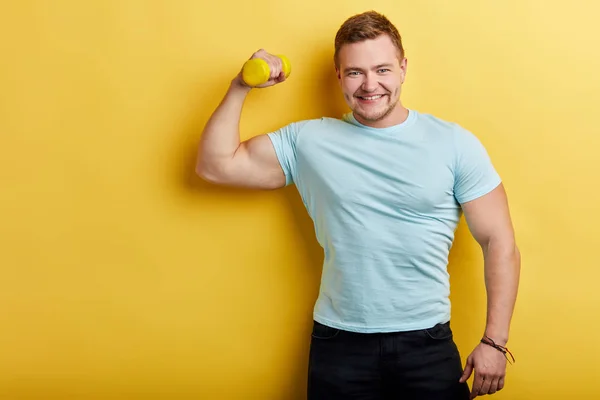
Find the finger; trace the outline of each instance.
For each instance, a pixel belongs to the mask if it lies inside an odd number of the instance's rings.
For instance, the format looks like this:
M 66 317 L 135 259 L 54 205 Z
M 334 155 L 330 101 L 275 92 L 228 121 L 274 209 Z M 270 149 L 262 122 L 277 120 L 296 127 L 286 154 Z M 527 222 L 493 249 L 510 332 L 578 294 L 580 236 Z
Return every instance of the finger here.
M 264 58 L 264 56 L 266 53 L 266 52 L 263 48 L 259 49 L 255 52 L 254 52 L 250 58 L 250 59 L 259 58 Z
M 278 83 L 285 81 L 286 77 L 284 72 L 282 71 L 277 78 L 277 82 L 280 82 Z
M 505 382 L 505 378 L 503 377 L 502 376 L 499 380 L 498 385 L 498 390 L 502 390 L 504 387 Z
M 479 395 L 485 395 L 489 393 L 491 384 L 492 382 L 492 378 L 488 376 L 484 376 L 482 385 L 479 391 Z
M 473 365 L 471 359 L 467 359 L 467 363 L 466 363 L 464 371 L 460 379 L 459 380 L 460 383 L 463 383 L 467 381 L 471 375 L 473 370 Z
M 475 375 L 472 387 L 471 396 L 470 398 L 472 399 L 476 397 L 480 394 L 480 391 L 484 381 L 483 382 L 483 377 L 477 372 L 475 372 Z
M 487 393 L 489 394 L 493 394 L 497 392 L 499 380 L 496 378 L 494 379 L 492 379 L 490 385 L 489 389 Z
M 277 80 L 278 80 L 282 72 L 282 62 L 280 58 L 275 56 L 271 55 L 267 56 L 266 60 L 269 65 L 270 71 L 270 79 Z

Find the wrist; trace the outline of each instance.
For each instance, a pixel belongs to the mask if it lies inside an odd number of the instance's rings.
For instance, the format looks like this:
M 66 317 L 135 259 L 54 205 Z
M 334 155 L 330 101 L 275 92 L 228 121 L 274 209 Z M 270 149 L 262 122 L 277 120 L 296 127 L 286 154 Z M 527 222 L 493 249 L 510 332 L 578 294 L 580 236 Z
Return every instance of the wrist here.
M 248 86 L 243 80 L 240 73 L 231 81 L 230 87 L 230 91 L 237 93 L 247 94 L 251 91 L 252 87 Z
M 507 344 L 508 342 L 509 337 L 508 332 L 499 329 L 495 329 L 491 327 L 486 327 L 486 328 L 483 335 L 484 339 L 486 337 L 491 339 L 496 343 L 503 346 Z
M 502 346 L 506 346 L 508 342 L 508 339 L 501 336 L 496 335 L 496 336 L 488 334 L 484 334 L 483 337 L 483 339 L 491 339 L 495 343 Z
M 492 347 L 502 353 L 506 359 L 510 362 L 512 361 L 513 362 L 515 361 L 514 357 L 508 348 L 503 344 L 498 343 L 493 339 L 488 336 L 484 335 L 484 337 L 480 340 L 483 345 Z M 509 358 L 510 355 L 510 360 Z

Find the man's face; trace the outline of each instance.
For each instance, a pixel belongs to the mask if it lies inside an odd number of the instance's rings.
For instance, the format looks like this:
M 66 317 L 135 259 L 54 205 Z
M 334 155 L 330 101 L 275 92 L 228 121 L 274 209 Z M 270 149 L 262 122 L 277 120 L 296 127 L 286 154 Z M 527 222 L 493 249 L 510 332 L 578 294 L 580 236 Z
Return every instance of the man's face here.
M 401 87 L 405 77 L 407 63 L 405 58 L 400 63 L 398 51 L 388 35 L 380 35 L 379 38 L 343 45 L 338 54 L 339 66 L 337 74 L 346 102 L 359 122 L 373 126 L 383 126 L 387 120 L 393 120 L 394 114 L 399 110 L 395 107 L 399 102 Z

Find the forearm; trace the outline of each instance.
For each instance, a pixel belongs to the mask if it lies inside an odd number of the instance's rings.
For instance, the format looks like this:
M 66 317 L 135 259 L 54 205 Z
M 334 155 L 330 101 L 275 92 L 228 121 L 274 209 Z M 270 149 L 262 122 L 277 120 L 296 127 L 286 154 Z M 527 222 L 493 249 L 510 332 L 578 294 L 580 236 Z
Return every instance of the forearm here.
M 243 105 L 250 88 L 239 83 L 239 81 L 236 77 L 232 82 L 227 92 L 219 105 L 213 113 L 204 128 L 200 142 L 196 169 L 199 174 L 206 177 L 216 174 L 226 165 L 227 161 L 232 159 L 236 151 L 240 145 L 240 138 L 239 127 L 242 110 Z
M 485 335 L 493 339 L 497 344 L 504 345 L 508 342 L 510 325 L 516 300 L 518 288 L 520 271 L 520 253 L 515 243 L 507 244 L 491 241 L 484 248 L 485 280 L 487 295 L 487 318 L 485 331 Z

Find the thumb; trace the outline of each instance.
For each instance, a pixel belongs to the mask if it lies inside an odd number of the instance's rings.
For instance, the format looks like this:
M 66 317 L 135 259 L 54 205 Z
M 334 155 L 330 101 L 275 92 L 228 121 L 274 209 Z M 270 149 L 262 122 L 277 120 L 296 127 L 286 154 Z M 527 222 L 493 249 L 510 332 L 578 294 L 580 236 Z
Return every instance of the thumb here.
M 463 383 L 467 381 L 471 375 L 473 370 L 473 365 L 472 358 L 468 356 L 464 372 L 459 380 L 460 383 Z

